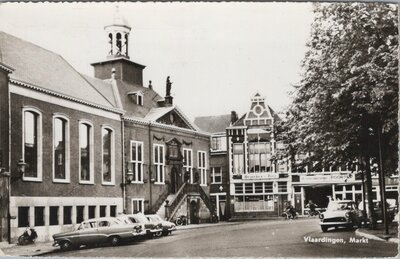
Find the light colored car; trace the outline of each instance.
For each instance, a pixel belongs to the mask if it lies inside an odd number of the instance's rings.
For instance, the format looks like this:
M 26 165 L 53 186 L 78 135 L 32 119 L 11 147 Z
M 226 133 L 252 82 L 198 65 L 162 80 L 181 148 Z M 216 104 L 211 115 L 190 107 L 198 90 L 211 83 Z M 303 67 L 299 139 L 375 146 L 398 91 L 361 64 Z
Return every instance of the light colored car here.
M 158 224 L 161 223 L 162 227 L 162 234 L 166 236 L 167 235 L 173 233 L 171 232 L 176 230 L 176 225 L 173 223 L 162 219 L 159 215 L 155 214 L 151 214 L 153 215 L 146 215 L 147 219 L 151 222 Z
M 149 237 L 156 236 L 161 236 L 162 234 L 162 227 L 161 223 L 154 223 L 149 221 L 143 213 L 136 213 L 138 214 L 134 214 L 122 215 L 118 216 L 118 219 L 123 220 L 131 224 L 135 224 L 139 223 L 144 225 L 146 231 L 146 235 Z
M 143 233 L 143 227 L 140 225 L 128 225 L 113 217 L 103 217 L 101 218 L 91 219 L 83 221 L 74 231 L 60 233 L 53 235 L 54 243 L 53 245 L 58 245 L 61 249 L 66 250 L 73 248 L 78 248 L 82 245 L 92 245 L 96 244 L 109 243 L 112 245 L 118 245 L 120 241 L 130 239 Z
M 357 208 L 355 202 L 348 200 L 339 200 L 335 201 L 330 201 L 328 205 L 327 209 L 324 213 L 320 214 L 320 224 L 322 232 L 326 232 L 329 228 L 334 227 L 334 228 L 343 227 L 351 229 L 355 226 L 361 227 L 361 225 L 364 219 L 363 212 Z

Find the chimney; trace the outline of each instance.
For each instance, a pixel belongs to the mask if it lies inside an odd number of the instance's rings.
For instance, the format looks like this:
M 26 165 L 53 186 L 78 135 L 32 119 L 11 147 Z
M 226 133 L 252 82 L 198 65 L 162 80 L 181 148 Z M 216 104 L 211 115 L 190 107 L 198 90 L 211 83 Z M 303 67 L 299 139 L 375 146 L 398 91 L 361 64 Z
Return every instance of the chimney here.
M 237 121 L 238 119 L 238 117 L 236 111 L 231 111 L 231 125 Z

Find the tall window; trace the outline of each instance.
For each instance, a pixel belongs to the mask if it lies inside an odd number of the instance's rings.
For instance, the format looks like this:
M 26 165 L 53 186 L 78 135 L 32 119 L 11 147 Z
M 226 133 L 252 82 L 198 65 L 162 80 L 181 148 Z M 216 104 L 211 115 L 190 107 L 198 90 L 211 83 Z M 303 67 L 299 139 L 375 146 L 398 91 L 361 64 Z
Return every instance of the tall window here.
M 142 183 L 143 181 L 143 142 L 131 141 L 131 158 L 133 177 L 133 182 L 137 182 Z
M 221 167 L 213 167 L 212 170 L 212 180 L 213 182 L 211 183 L 222 183 L 222 172 Z
M 215 151 L 226 151 L 226 137 L 220 136 L 216 137 L 212 137 L 211 140 L 211 149 Z
M 190 183 L 193 183 L 194 179 L 193 174 L 193 163 L 192 150 L 190 149 L 183 149 L 184 155 L 183 167 L 185 172 L 185 181 L 190 181 Z
M 234 144 L 233 147 L 233 173 L 236 174 L 243 174 L 244 172 L 244 157 L 243 144 Z
M 27 164 L 25 170 L 24 176 L 24 180 L 33 180 L 40 181 L 42 177 L 42 143 L 41 116 L 39 112 L 35 110 L 31 109 L 23 109 L 23 121 L 24 125 L 23 130 L 23 152 L 24 162 Z
M 156 170 L 156 183 L 164 183 L 164 145 L 154 144 L 154 163 Z
M 115 168 L 114 159 L 114 133 L 112 129 L 108 128 L 103 128 L 102 131 L 102 166 L 103 184 L 114 184 L 115 180 L 114 173 Z
M 53 171 L 54 169 L 53 176 L 53 180 L 56 182 L 69 182 L 69 147 L 68 124 L 68 120 L 63 117 L 58 116 L 54 117 L 53 124 Z
M 270 158 L 271 151 L 271 147 L 270 143 L 250 143 L 249 146 L 249 166 L 250 172 L 272 172 L 272 164 Z
M 202 151 L 198 151 L 198 168 L 200 172 L 200 184 L 203 185 L 207 185 L 207 181 L 206 164 L 206 152 Z
M 144 199 L 132 199 L 132 212 L 133 214 L 140 213 L 138 212 L 144 213 Z
M 86 123 L 80 123 L 79 127 L 80 159 L 80 182 L 83 183 L 93 183 L 93 167 L 92 136 L 92 127 L 90 124 Z

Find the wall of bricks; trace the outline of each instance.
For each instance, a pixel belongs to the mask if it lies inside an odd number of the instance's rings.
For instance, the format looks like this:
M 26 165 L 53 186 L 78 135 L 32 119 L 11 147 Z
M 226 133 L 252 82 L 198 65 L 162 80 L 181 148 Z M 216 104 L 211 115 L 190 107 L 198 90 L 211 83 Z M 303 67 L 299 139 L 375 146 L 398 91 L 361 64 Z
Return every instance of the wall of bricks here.
M 170 192 L 171 184 L 171 173 L 172 165 L 169 166 L 166 159 L 165 174 L 165 184 L 157 184 L 149 180 L 156 178 L 153 163 L 150 159 L 149 148 L 151 148 L 151 152 L 153 152 L 152 148 L 153 144 L 161 144 L 165 146 L 165 154 L 167 150 L 166 142 L 174 138 L 178 139 L 182 144 L 181 148 L 188 148 L 193 150 L 193 168 L 197 168 L 198 164 L 197 151 L 207 151 L 207 161 L 209 161 L 209 151 L 210 147 L 209 138 L 206 136 L 200 136 L 194 133 L 188 133 L 180 132 L 172 129 L 168 129 L 152 126 L 150 130 L 148 125 L 141 125 L 127 121 L 125 123 L 125 154 L 126 161 L 130 161 L 130 142 L 131 140 L 143 142 L 143 155 L 144 163 L 143 172 L 144 184 L 133 183 L 126 186 L 126 207 L 128 212 L 132 212 L 132 206 L 131 202 L 132 198 L 143 198 L 145 201 L 145 212 L 148 212 L 150 208 L 158 204 L 161 206 L 161 202 L 167 197 Z M 209 192 L 209 186 L 211 181 L 210 176 L 210 172 L 208 171 L 207 187 L 203 188 L 208 195 Z M 150 213 L 155 213 L 159 208 L 154 208 Z M 188 143 L 192 143 L 189 145 L 185 145 Z
M 122 197 L 122 190 L 119 184 L 122 182 L 122 177 L 121 122 L 107 118 L 49 103 L 11 93 L 11 126 L 13 130 L 11 134 L 12 149 L 11 156 L 12 173 L 17 174 L 16 162 L 22 157 L 22 108 L 27 106 L 34 107 L 42 112 L 43 160 L 43 177 L 41 182 L 31 182 L 19 180 L 13 181 L 12 188 L 12 196 L 66 196 L 105 197 Z M 61 113 L 69 118 L 70 140 L 70 183 L 57 183 L 53 182 L 52 160 L 53 156 L 52 138 L 53 134 L 53 113 Z M 85 119 L 93 123 L 94 145 L 94 180 L 95 184 L 79 184 L 79 120 Z M 102 162 L 101 131 L 102 125 L 108 125 L 114 129 L 115 147 L 115 185 L 111 186 L 107 185 L 102 185 Z

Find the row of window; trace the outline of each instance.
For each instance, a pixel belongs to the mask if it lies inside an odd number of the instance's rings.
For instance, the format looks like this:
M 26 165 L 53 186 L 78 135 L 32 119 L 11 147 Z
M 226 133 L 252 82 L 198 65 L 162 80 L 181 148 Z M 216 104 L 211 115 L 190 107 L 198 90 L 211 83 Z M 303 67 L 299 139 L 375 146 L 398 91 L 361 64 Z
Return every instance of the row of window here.
M 254 183 L 236 183 L 235 186 L 235 193 L 238 194 L 244 194 L 242 193 L 249 194 L 256 194 L 269 193 L 273 193 L 273 182 L 258 182 Z M 278 192 L 287 192 L 287 182 L 277 182 L 278 186 Z
M 144 146 L 143 142 L 132 140 L 130 143 L 130 148 L 131 152 L 130 155 L 131 169 L 133 173 L 133 183 L 143 183 L 143 169 L 144 161 L 143 157 L 144 151 Z M 161 184 L 165 183 L 165 146 L 161 144 L 153 144 L 153 162 L 155 169 L 155 183 Z M 187 149 L 183 148 L 183 165 L 184 171 L 189 173 L 190 177 L 190 183 L 194 183 L 195 180 L 193 176 L 193 153 L 192 149 Z M 198 151 L 198 168 L 200 172 L 200 185 L 207 185 L 207 176 L 206 151 Z
M 272 147 L 271 143 L 267 142 L 248 143 L 248 147 L 249 169 L 249 172 L 275 172 L 276 170 L 272 160 Z M 243 144 L 233 144 L 233 174 L 240 174 L 244 173 L 244 148 Z M 286 171 L 287 169 L 286 163 L 280 160 L 281 164 L 278 168 L 278 171 Z
M 70 182 L 70 152 L 78 151 L 79 155 L 79 183 L 94 184 L 94 142 L 93 125 L 88 121 L 79 121 L 79 150 L 70 150 L 70 123 L 68 117 L 61 115 L 53 115 L 53 156 L 52 160 L 53 168 L 53 181 L 66 183 Z M 38 110 L 30 108 L 23 108 L 23 156 L 26 166 L 23 180 L 34 181 L 42 181 L 42 168 L 43 158 L 42 147 L 43 143 L 42 126 L 42 115 Z M 103 126 L 101 130 L 102 140 L 101 144 L 102 154 L 102 184 L 115 184 L 115 160 L 114 131 L 111 127 Z
M 18 227 L 27 227 L 31 225 L 29 221 L 30 217 L 30 210 L 32 207 L 34 211 L 33 224 L 32 226 L 38 227 L 41 226 L 45 226 L 45 206 L 27 207 L 23 206 L 18 208 Z M 50 206 L 48 216 L 48 223 L 50 226 L 55 225 L 69 225 L 73 223 L 73 206 Z M 117 213 L 117 206 L 115 205 L 108 206 L 104 205 L 99 205 L 99 217 L 107 217 L 107 207 L 109 207 L 109 214 L 111 217 L 115 217 Z M 75 220 L 77 224 L 81 223 L 85 218 L 85 206 L 76 206 Z M 88 206 L 87 219 L 96 218 L 96 206 Z M 62 209 L 62 218 L 59 216 Z

